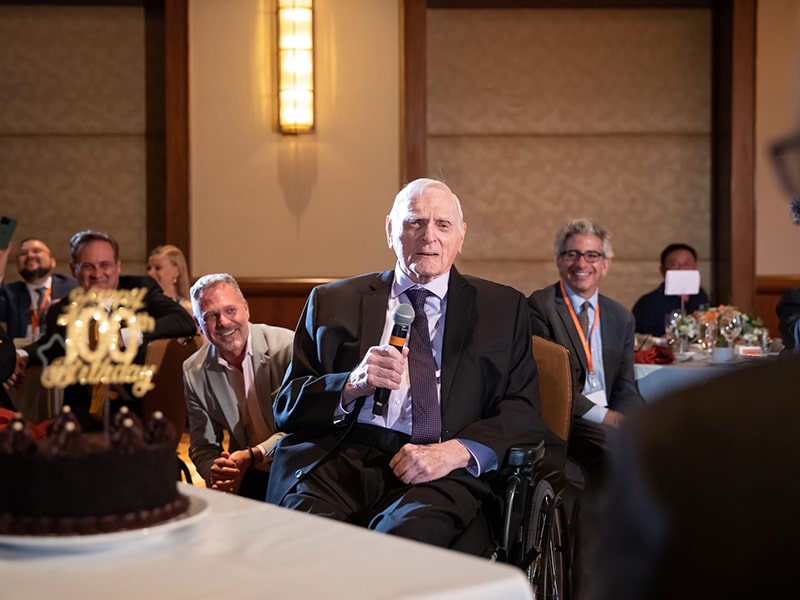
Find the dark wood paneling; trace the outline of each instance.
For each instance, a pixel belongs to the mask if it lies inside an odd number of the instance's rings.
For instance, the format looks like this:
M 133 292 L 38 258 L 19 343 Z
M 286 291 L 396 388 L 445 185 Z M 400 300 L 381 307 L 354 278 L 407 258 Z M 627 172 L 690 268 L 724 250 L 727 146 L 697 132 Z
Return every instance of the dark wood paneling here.
M 418 178 L 427 176 L 427 124 L 426 15 L 426 0 L 405 0 L 402 14 L 403 48 L 401 55 L 402 64 L 401 99 L 402 144 L 401 153 L 401 185 Z
M 777 303 L 785 292 L 791 288 L 800 287 L 800 276 L 759 276 L 757 279 L 757 291 L 755 301 L 754 313 L 762 318 L 765 324 L 768 328 L 772 337 L 779 337 L 778 325 L 778 321 L 775 309 Z
M 276 279 L 268 278 L 236 278 L 250 308 L 251 323 L 264 323 L 288 328 L 294 330 L 296 326 L 308 296 L 314 286 L 332 281 L 332 279 L 310 278 Z
M 188 94 L 189 90 L 188 69 L 188 0 L 165 0 L 165 62 L 166 82 L 165 95 L 166 195 L 165 218 L 165 238 L 163 242 L 174 244 L 183 250 L 191 273 L 191 256 L 189 222 L 189 129 Z

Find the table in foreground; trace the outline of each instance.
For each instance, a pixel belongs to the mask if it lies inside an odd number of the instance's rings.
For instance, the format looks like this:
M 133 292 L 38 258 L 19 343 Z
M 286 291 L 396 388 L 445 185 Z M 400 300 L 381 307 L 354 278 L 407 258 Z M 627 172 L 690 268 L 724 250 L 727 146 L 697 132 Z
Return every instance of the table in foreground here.
M 180 491 L 192 497 L 193 508 L 201 507 L 190 524 L 163 532 L 156 527 L 140 535 L 100 547 L 28 548 L 0 544 L 0 578 L 4 600 L 55 597 L 122 600 L 128 598 L 249 598 L 448 599 L 461 600 L 499 598 L 511 600 L 532 598 L 531 589 L 522 571 L 514 567 L 418 543 L 219 492 L 180 483 Z

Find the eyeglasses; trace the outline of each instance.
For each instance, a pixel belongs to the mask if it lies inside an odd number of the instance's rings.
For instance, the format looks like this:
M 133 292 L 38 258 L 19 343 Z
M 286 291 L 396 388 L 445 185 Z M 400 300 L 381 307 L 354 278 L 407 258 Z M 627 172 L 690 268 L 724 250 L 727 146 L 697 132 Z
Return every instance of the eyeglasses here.
M 600 259 L 605 257 L 604 253 L 595 251 L 590 251 L 582 252 L 573 249 L 561 252 L 559 256 L 567 258 L 570 262 L 577 262 L 583 256 L 588 263 L 595 263 Z

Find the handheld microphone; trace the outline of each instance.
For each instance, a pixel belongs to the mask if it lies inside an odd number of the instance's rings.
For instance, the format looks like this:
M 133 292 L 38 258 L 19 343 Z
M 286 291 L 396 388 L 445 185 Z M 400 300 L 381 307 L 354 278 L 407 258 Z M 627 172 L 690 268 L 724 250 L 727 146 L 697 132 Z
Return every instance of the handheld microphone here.
M 415 313 L 413 307 L 409 304 L 403 303 L 396 306 L 392 313 L 392 320 L 394 324 L 389 340 L 390 345 L 401 351 L 405 344 L 405 340 L 409 332 L 409 328 L 415 317 Z M 374 394 L 373 407 L 372 411 L 374 415 L 384 415 L 385 409 L 385 405 L 389 398 L 391 391 L 385 388 L 377 388 Z

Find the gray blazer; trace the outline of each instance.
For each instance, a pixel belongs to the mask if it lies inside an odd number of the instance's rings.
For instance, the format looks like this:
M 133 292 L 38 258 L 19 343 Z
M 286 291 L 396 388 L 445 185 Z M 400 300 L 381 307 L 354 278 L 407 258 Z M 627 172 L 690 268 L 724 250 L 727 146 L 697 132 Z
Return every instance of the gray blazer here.
M 214 345 L 206 344 L 183 363 L 184 392 L 187 403 L 190 434 L 190 447 L 189 454 L 199 473 L 208 481 L 213 462 L 223 451 L 223 434 L 226 430 L 230 436 L 228 451 L 232 452 L 247 447 L 247 438 L 240 416 L 236 397 L 228 382 L 226 371 L 218 362 L 218 352 Z M 249 334 L 252 340 L 253 356 L 253 365 L 261 408 L 265 421 L 274 432 L 272 402 L 289 364 L 294 333 L 288 329 L 260 324 L 249 324 Z

